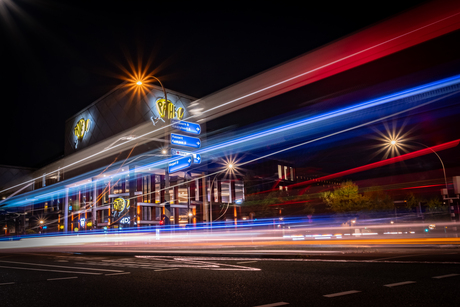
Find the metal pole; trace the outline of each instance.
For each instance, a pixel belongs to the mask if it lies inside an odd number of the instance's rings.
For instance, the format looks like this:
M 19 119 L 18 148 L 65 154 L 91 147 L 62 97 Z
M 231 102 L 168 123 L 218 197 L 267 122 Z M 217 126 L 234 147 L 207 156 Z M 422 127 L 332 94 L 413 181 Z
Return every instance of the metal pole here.
M 445 167 L 443 162 L 439 155 L 431 148 L 424 144 L 417 142 L 413 141 L 411 142 L 416 143 L 425 147 L 431 150 L 438 158 L 441 163 L 443 170 L 444 177 L 446 190 L 448 190 L 448 186 L 447 183 Z
M 165 225 L 169 225 L 170 223 L 170 196 L 169 192 L 170 182 L 168 167 L 166 167 L 165 172 L 165 203 L 166 201 L 165 208 L 165 214 L 166 218 L 165 221 Z M 153 76 L 152 76 L 160 85 L 163 91 L 164 95 L 165 103 L 167 104 L 168 102 L 166 90 L 161 82 L 157 77 Z M 165 137 L 167 141 L 168 139 L 168 134 L 169 133 L 165 132 Z

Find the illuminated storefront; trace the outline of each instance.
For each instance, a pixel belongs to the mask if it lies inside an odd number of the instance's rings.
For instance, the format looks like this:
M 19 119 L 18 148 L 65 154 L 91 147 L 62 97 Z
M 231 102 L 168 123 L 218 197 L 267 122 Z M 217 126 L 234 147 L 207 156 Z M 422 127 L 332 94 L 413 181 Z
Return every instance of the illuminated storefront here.
M 74 232 L 95 229 L 113 229 L 129 227 L 159 226 L 164 224 L 181 225 L 209 222 L 218 218 L 222 203 L 231 207 L 226 215 L 233 220 L 236 200 L 244 198 L 242 181 L 219 178 L 213 182 L 206 175 L 208 171 L 206 163 L 201 163 L 201 156 L 193 154 L 194 149 L 178 145 L 167 144 L 169 135 L 174 131 L 184 135 L 193 134 L 193 139 L 206 140 L 206 127 L 204 123 L 192 124 L 194 130 L 160 130 L 174 121 L 174 125 L 180 129 L 180 123 L 196 110 L 203 110 L 204 106 L 196 103 L 194 98 L 168 90 L 168 102 L 163 97 L 163 91 L 157 87 L 140 100 L 131 100 L 124 88 L 120 86 L 67 120 L 65 128 L 65 157 L 35 172 L 35 181 L 29 192 L 40 196 L 33 201 L 27 200 L 23 210 L 29 213 L 29 228 L 35 216 L 43 216 L 50 232 L 55 231 Z M 164 167 L 147 168 L 144 166 L 156 160 L 170 158 L 175 155 L 180 156 L 189 154 L 193 162 L 190 167 L 167 173 Z M 145 134 L 150 135 L 140 139 L 134 143 L 127 142 Z M 39 198 L 47 193 L 52 196 L 43 201 Z M 57 173 L 46 175 L 51 169 L 58 169 Z M 209 203 L 214 203 L 213 212 L 210 211 Z M 74 164 L 71 168 L 61 166 Z M 222 216 L 220 220 L 225 220 L 226 216 Z

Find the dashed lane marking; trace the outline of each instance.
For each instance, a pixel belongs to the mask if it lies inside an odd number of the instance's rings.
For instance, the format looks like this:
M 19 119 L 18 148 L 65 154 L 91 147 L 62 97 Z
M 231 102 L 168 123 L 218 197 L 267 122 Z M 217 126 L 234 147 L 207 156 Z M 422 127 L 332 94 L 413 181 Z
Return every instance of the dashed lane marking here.
M 17 262 L 13 261 L 4 261 L 0 260 L 0 262 L 7 263 L 19 264 L 26 265 L 40 266 L 49 267 L 63 268 L 78 269 L 88 270 L 95 271 L 117 272 L 122 272 L 124 271 L 116 270 L 101 269 L 82 267 L 75 267 L 67 266 L 51 265 L 36 263 Z
M 105 274 L 105 276 L 108 276 L 121 275 L 131 274 L 131 272 L 123 272 L 119 273 L 115 273 Z
M 70 277 L 56 278 L 52 278 L 46 280 L 48 281 L 62 280 L 71 279 L 75 279 L 79 278 L 76 276 L 72 276 L 74 277 Z
M 390 257 L 380 258 L 373 259 L 373 261 L 378 261 L 392 259 L 402 258 L 415 257 L 420 256 L 433 255 L 431 254 L 413 254 L 409 255 L 402 255 L 394 256 Z
M 460 274 L 446 274 L 448 275 L 435 276 L 431 278 L 438 279 L 446 278 L 450 277 L 459 276 Z
M 102 275 L 102 273 L 88 272 L 69 271 L 58 270 L 54 270 L 42 269 L 34 268 L 16 267 L 0 266 L 0 268 L 13 269 L 23 270 L 36 271 L 56 272 L 61 273 L 70 273 L 77 274 L 96 275 Z
M 0 283 L 0 286 L 7 285 L 11 285 L 16 283 L 14 282 L 7 282 L 5 283 Z
M 390 284 L 384 285 L 386 287 L 391 287 L 389 288 L 393 287 L 405 285 L 410 284 L 417 283 L 414 281 L 404 281 L 406 282 L 402 282 Z
M 180 268 L 170 268 L 168 269 L 162 269 L 154 270 L 155 272 L 162 271 L 176 270 Z
M 323 295 L 325 297 L 329 297 L 327 298 L 342 296 L 352 294 L 359 293 L 362 291 L 353 290 L 349 290 L 351 291 L 347 291 L 336 293 L 331 294 Z
M 284 302 L 278 302 L 276 303 L 269 304 L 254 306 L 255 307 L 273 307 L 278 306 L 287 305 L 290 303 Z
M 258 261 L 245 261 L 243 262 L 237 262 L 237 264 L 244 264 L 251 263 L 255 263 Z

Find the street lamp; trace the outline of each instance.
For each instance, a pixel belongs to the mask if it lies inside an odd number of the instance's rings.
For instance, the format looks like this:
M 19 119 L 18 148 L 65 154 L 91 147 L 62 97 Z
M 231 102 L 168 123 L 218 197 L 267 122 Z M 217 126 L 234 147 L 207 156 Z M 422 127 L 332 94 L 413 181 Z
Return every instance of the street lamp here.
M 415 141 L 411 141 L 409 142 L 415 143 L 419 145 L 423 146 L 432 151 L 438 158 L 441 163 L 442 166 L 446 190 L 448 189 L 445 167 L 443 162 L 439 155 L 438 155 L 436 151 L 435 151 L 430 147 L 424 144 Z M 394 149 L 402 148 L 402 142 L 398 139 L 391 139 L 388 145 Z
M 225 171 L 226 173 L 231 172 L 233 172 L 234 166 L 235 168 L 234 164 L 230 163 L 227 163 L 225 166 L 224 170 L 219 171 L 215 174 L 210 186 L 210 201 L 209 206 L 210 204 L 209 212 L 210 210 L 210 219 L 209 217 L 211 228 L 212 226 L 212 204 L 214 196 L 213 189 L 214 182 L 219 174 Z
M 167 224 L 171 223 L 170 222 L 169 218 L 170 216 L 170 197 L 169 193 L 170 181 L 168 169 L 166 165 L 165 172 L 165 209 L 169 214 L 166 214 L 167 218 Z M 165 89 L 161 81 L 156 77 L 152 75 L 147 76 L 157 81 L 160 85 L 162 89 L 164 96 L 165 103 L 168 103 L 167 94 Z M 138 80 L 135 84 L 140 88 L 144 86 L 144 82 L 142 82 L 147 80 Z M 165 129 L 165 138 L 167 141 L 168 137 L 168 134 Z M 163 149 L 161 154 L 165 154 L 167 153 L 165 149 Z

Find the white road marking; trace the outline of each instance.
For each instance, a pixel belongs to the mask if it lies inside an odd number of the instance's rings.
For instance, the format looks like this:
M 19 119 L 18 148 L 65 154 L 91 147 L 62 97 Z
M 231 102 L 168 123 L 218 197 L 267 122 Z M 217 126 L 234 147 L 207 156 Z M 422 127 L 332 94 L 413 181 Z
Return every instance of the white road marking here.
M 389 257 L 373 259 L 373 261 L 387 260 L 390 259 L 405 258 L 410 257 L 417 256 L 434 255 L 432 254 L 413 254 L 409 255 L 404 255 Z
M 105 276 L 121 275 L 131 274 L 131 272 L 122 272 L 120 273 L 115 273 L 105 274 Z
M 6 283 L 0 283 L 0 286 L 4 285 L 8 285 L 15 284 L 15 282 L 8 282 Z
M 189 268 L 211 270 L 224 270 L 245 271 L 261 271 L 261 269 L 249 267 L 234 265 L 220 263 L 210 262 L 191 260 L 189 260 L 194 258 L 191 258 L 172 256 L 134 256 L 137 258 L 141 258 L 158 260 L 166 262 L 175 262 L 170 266 L 177 266 L 183 268 Z
M 271 307 L 278 306 L 287 305 L 290 303 L 284 302 L 278 302 L 276 303 L 269 304 L 254 306 L 255 307 Z
M 168 269 L 164 269 L 154 270 L 155 272 L 160 271 L 176 270 L 179 268 L 170 268 Z
M 437 279 L 446 278 L 450 277 L 459 276 L 460 274 L 446 274 L 448 275 L 435 276 L 431 278 Z
M 349 290 L 351 291 L 347 291 L 336 293 L 331 294 L 323 295 L 325 297 L 329 297 L 327 298 L 341 296 L 352 294 L 359 293 L 362 291 L 353 290 Z
M 70 277 L 56 278 L 52 278 L 46 280 L 48 281 L 60 280 L 71 279 L 76 279 L 79 277 L 75 276 L 74 277 Z
M 386 287 L 394 287 L 404 285 L 416 283 L 415 281 L 404 281 L 406 282 L 402 282 L 390 284 L 384 285 Z
M 84 272 L 70 271 L 52 270 L 42 269 L 32 268 L 16 267 L 0 266 L 0 268 L 13 269 L 25 270 L 40 271 L 52 272 L 65 273 L 74 273 L 78 274 L 95 275 L 102 275 L 102 273 Z
M 48 267 L 65 268 L 76 269 L 80 269 L 96 271 L 118 272 L 122 272 L 124 271 L 116 270 L 98 269 L 92 268 L 80 267 L 62 266 L 55 265 L 51 265 L 36 263 L 29 263 L 10 261 L 1 261 L 0 259 L 0 262 L 6 263 L 10 263 L 28 265 L 43 266 Z
M 271 258 L 254 258 L 232 257 L 199 257 L 189 256 L 188 259 L 193 259 L 198 261 L 209 260 L 219 261 L 238 260 L 253 260 L 269 262 L 269 261 L 284 262 L 320 262 L 343 263 L 380 263 L 415 264 L 450 264 L 459 265 L 460 263 L 459 261 L 455 262 L 439 261 L 384 261 L 352 259 L 348 260 L 342 259 L 293 259 Z M 160 256 L 147 256 L 150 257 L 162 257 Z M 147 257 L 145 256 L 134 256 L 137 257 Z
M 237 262 L 237 264 L 242 264 L 251 263 L 255 263 L 258 261 L 245 261 L 243 262 Z

